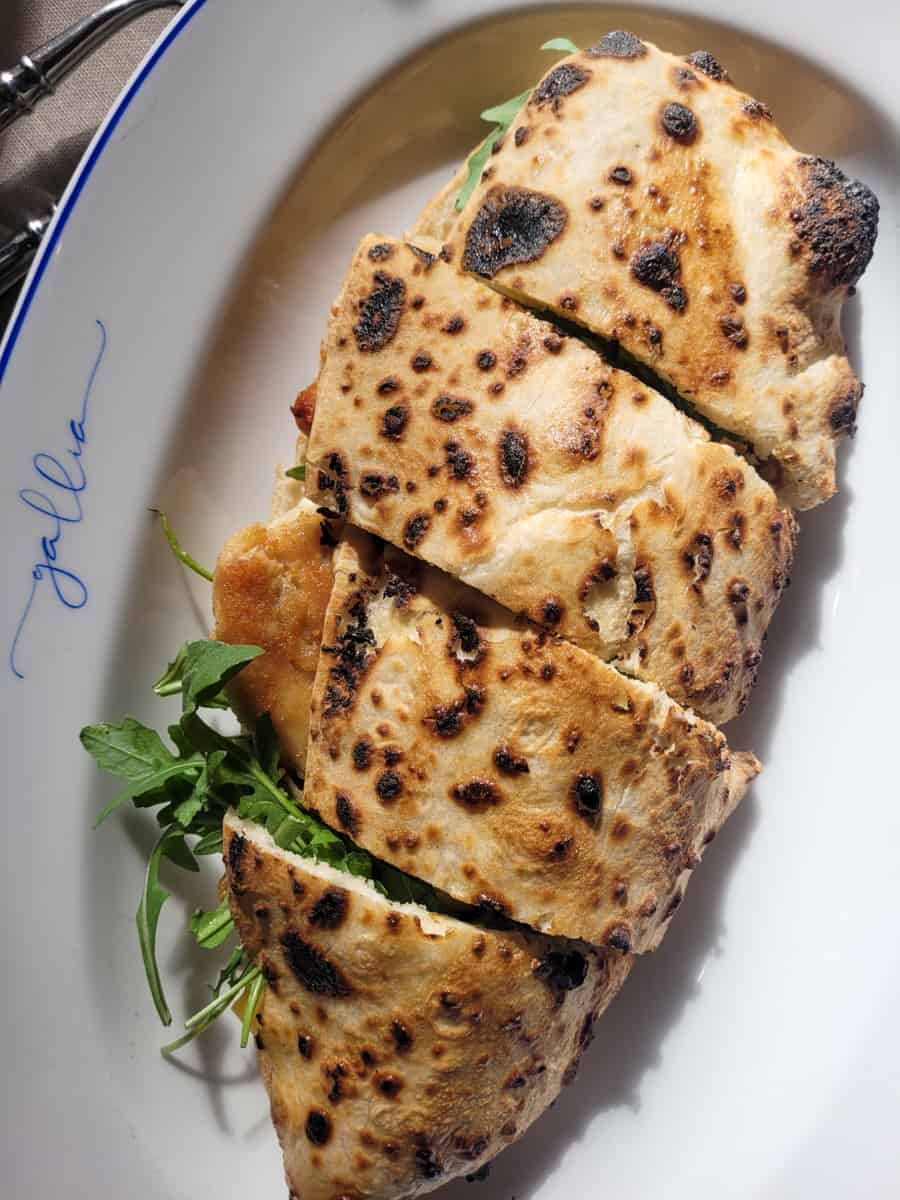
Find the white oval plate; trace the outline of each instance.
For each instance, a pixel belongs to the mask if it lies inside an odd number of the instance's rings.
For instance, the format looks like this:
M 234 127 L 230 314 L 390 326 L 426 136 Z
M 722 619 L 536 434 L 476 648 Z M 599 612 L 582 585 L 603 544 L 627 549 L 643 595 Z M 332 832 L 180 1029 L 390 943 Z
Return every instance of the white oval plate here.
M 898 1115 L 900 962 L 896 924 L 900 802 L 895 774 L 898 582 L 897 231 L 898 96 L 895 16 L 877 3 L 744 3 L 740 30 L 707 19 L 731 11 L 723 0 L 683 5 L 680 11 L 530 5 L 507 14 L 495 1 L 297 4 L 296 0 L 193 0 L 137 73 L 82 163 L 26 287 L 0 356 L 2 387 L 3 709 L 7 795 L 3 957 L 5 1195 L 112 1198 L 282 1197 L 284 1185 L 263 1091 L 228 1022 L 174 1066 L 156 1053 L 164 1037 L 145 989 L 132 921 L 153 821 L 131 814 L 93 833 L 92 818 L 109 792 L 76 742 L 80 725 L 127 712 L 158 722 L 149 684 L 180 640 L 206 630 L 210 595 L 171 560 L 147 507 L 167 507 L 186 543 L 207 563 L 230 531 L 265 512 L 273 462 L 291 454 L 290 399 L 314 372 L 325 314 L 359 235 L 373 227 L 398 233 L 479 133 L 478 110 L 526 87 L 547 63 L 536 47 L 562 33 L 582 43 L 623 25 L 675 51 L 710 48 L 743 87 L 768 101 L 794 144 L 835 158 L 874 187 L 884 206 L 877 254 L 846 317 L 851 356 L 868 383 L 858 439 L 842 455 L 841 497 L 805 518 L 794 583 L 778 613 L 751 713 L 729 731 L 733 744 L 757 749 L 768 768 L 703 865 L 663 949 L 642 963 L 602 1024 L 579 1081 L 476 1191 L 459 1182 L 445 1195 L 554 1200 L 607 1193 L 618 1199 L 895 1197 L 900 1191 Z M 176 1020 L 201 998 L 204 975 L 179 934 L 185 912 L 210 895 L 208 878 L 164 912 L 164 959 Z

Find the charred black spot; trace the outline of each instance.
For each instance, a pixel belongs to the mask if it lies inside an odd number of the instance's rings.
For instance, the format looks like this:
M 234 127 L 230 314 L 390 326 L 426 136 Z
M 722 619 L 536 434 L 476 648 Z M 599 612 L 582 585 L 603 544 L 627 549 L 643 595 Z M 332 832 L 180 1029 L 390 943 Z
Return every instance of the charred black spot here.
M 322 715 L 329 717 L 352 706 L 358 687 L 359 681 L 367 666 L 370 649 L 375 643 L 373 631 L 368 627 L 365 606 L 359 597 L 352 603 L 349 614 L 352 619 L 345 624 L 334 646 L 322 645 L 322 653 L 336 656 L 337 662 L 329 669 L 329 680 L 326 686 L 326 703 Z
M 508 746 L 503 745 L 496 748 L 493 755 L 493 763 L 499 771 L 511 775 L 529 773 L 529 766 L 527 761 L 523 756 L 514 754 Z
M 407 1026 L 401 1020 L 393 1020 L 391 1027 L 391 1033 L 393 1040 L 398 1052 L 403 1053 L 407 1052 L 412 1047 L 413 1041 L 413 1037 Z
M 297 1044 L 299 1053 L 304 1059 L 311 1060 L 314 1050 L 314 1040 L 309 1036 L 302 1033 L 298 1035 Z
M 478 685 L 471 685 L 466 688 L 462 697 L 450 704 L 436 706 L 423 722 L 440 737 L 447 738 L 456 736 L 464 725 L 466 716 L 474 716 L 481 712 L 485 698 L 484 689 Z
M 687 55 L 685 61 L 699 70 L 712 79 L 719 81 L 728 80 L 728 75 L 725 69 L 712 54 L 706 51 L 700 50 Z
M 669 136 L 678 141 L 686 144 L 691 143 L 697 138 L 698 126 L 695 115 L 690 108 L 682 104 L 674 102 L 665 105 L 660 118 L 663 129 Z
M 699 593 L 710 572 L 713 559 L 713 545 L 711 535 L 705 532 L 699 532 L 684 551 L 682 557 L 688 569 L 693 575 L 691 586 L 694 591 Z
M 323 547 L 334 548 L 338 545 L 338 540 L 333 530 L 331 523 L 327 520 L 323 520 L 320 525 L 320 543 Z
M 381 428 L 382 435 L 391 440 L 396 441 L 400 440 L 408 422 L 409 410 L 403 405 L 395 405 L 386 410 L 382 417 Z
M 638 282 L 661 294 L 671 308 L 678 311 L 686 307 L 687 297 L 679 282 L 681 268 L 680 259 L 675 249 L 662 242 L 653 242 L 644 247 L 634 255 L 631 261 L 631 270 Z
M 611 927 L 606 933 L 603 940 L 606 946 L 624 953 L 629 953 L 631 949 L 631 937 L 629 929 L 625 926 L 620 925 Z
M 406 243 L 409 249 L 425 266 L 426 270 L 432 266 L 435 260 L 435 255 L 410 243 Z
M 619 164 L 611 168 L 608 174 L 609 181 L 625 186 L 631 184 L 633 180 L 633 176 L 631 171 L 627 166 Z
M 635 603 L 639 604 L 652 603 L 655 599 L 652 577 L 650 570 L 647 566 L 640 566 L 634 571 L 635 593 Z
M 543 956 L 533 968 L 533 974 L 553 988 L 562 991 L 575 990 L 583 984 L 587 976 L 588 966 L 585 956 L 576 950 L 566 952 L 560 951 L 550 951 Z
M 374 1081 L 374 1085 L 378 1091 L 388 1099 L 393 1099 L 397 1097 L 402 1089 L 403 1085 L 403 1080 L 398 1076 L 391 1074 L 384 1074 L 376 1077 Z
M 389 376 L 378 383 L 376 390 L 379 395 L 387 395 L 399 389 L 401 386 L 400 380 L 394 376 Z
M 480 371 L 490 371 L 496 364 L 497 359 L 495 353 L 490 350 L 483 350 L 477 355 L 476 364 Z
M 374 286 L 368 297 L 359 303 L 359 319 L 352 329 L 360 352 L 371 353 L 383 349 L 395 336 L 405 304 L 406 288 L 403 281 L 379 270 L 374 277 Z
M 636 35 L 627 31 L 611 31 L 606 34 L 594 45 L 587 49 L 586 53 L 593 57 L 609 57 L 621 59 L 636 59 L 644 56 L 647 52 L 646 47 Z
M 376 501 L 389 493 L 399 491 L 399 482 L 396 476 L 392 475 L 387 477 L 377 472 L 364 472 L 360 478 L 358 488 L 361 495 L 367 499 Z
M 749 338 L 743 322 L 740 318 L 729 314 L 721 314 L 718 321 L 721 333 L 729 342 L 739 349 L 746 348 Z
M 729 292 L 735 303 L 742 305 L 745 303 L 747 296 L 746 287 L 741 283 L 734 283 L 729 286 Z
M 449 319 L 442 327 L 442 331 L 451 335 L 455 335 L 462 331 L 465 327 L 465 321 L 463 317 L 459 315 L 455 315 Z
M 403 787 L 402 780 L 399 774 L 390 768 L 381 772 L 376 781 L 375 790 L 380 800 L 384 803 L 392 803 L 401 794 Z
M 743 112 L 752 120 L 772 120 L 772 112 L 765 103 L 755 99 L 748 99 L 742 103 L 741 107 Z
M 562 351 L 564 339 L 556 334 L 550 334 L 543 339 L 543 346 L 550 354 L 557 355 Z
M 425 352 L 419 352 L 414 355 L 410 361 L 411 368 L 417 373 L 421 373 L 427 370 L 432 366 L 433 362 L 431 355 Z
M 454 442 L 448 442 L 445 446 L 447 458 L 448 473 L 452 479 L 465 480 L 473 473 L 475 462 L 471 454 Z
M 445 423 L 452 423 L 461 417 L 467 415 L 473 411 L 473 405 L 470 400 L 442 393 L 433 402 L 431 406 L 431 412 L 434 417 Z
M 403 529 L 403 541 L 406 548 L 413 549 L 419 545 L 426 535 L 431 525 L 430 515 L 423 513 L 418 513 L 408 519 Z
M 514 142 L 517 147 L 520 147 L 527 139 L 529 135 L 529 128 L 525 126 L 520 126 L 516 128 L 514 136 Z
M 517 187 L 494 187 L 489 191 L 468 229 L 463 258 L 463 269 L 491 278 L 507 266 L 534 261 L 541 256 L 547 248 L 566 228 L 568 217 L 562 202 L 548 195 Z
M 529 454 L 527 437 L 522 431 L 507 429 L 501 435 L 499 442 L 499 458 L 501 478 L 506 485 L 513 488 L 518 488 L 525 482 L 529 465 Z
M 549 103 L 557 114 L 560 110 L 562 99 L 585 85 L 591 77 L 591 72 L 573 63 L 563 63 L 555 68 L 541 81 L 532 94 L 530 102 L 539 108 Z
M 353 764 L 356 769 L 362 771 L 367 769 L 371 762 L 373 751 L 372 743 L 366 738 L 362 738 L 354 744 L 351 752 Z
M 416 585 L 411 581 L 388 569 L 386 573 L 386 580 L 383 591 L 383 597 L 394 599 L 396 608 L 404 608 L 408 606 L 410 600 L 417 592 Z
M 345 921 L 349 908 L 349 897 L 347 892 L 340 888 L 329 888 L 318 899 L 309 914 L 309 921 L 313 926 L 330 929 L 337 928 Z
M 378 262 L 384 261 L 392 256 L 394 252 L 394 247 L 388 243 L 380 243 L 369 247 L 368 256 L 371 261 Z
M 306 941 L 295 931 L 289 930 L 280 939 L 289 967 L 300 984 L 313 994 L 332 997 L 346 997 L 352 993 L 352 988 L 338 968 L 333 964 L 314 946 Z
M 558 625 L 562 619 L 563 613 L 563 606 L 561 601 L 554 597 L 544 600 L 541 610 L 541 619 L 543 623 L 552 626 Z
M 337 794 L 335 803 L 337 819 L 341 827 L 353 835 L 358 834 L 358 819 L 349 798 L 344 792 Z
M 453 630 L 448 640 L 448 650 L 455 658 L 463 655 L 471 662 L 475 662 L 480 658 L 483 647 L 477 624 L 473 619 L 458 611 L 454 611 L 451 615 Z
M 443 1166 L 433 1151 L 426 1143 L 418 1146 L 415 1151 L 415 1162 L 418 1172 L 426 1179 L 431 1180 L 440 1177 L 443 1172 Z
M 232 880 L 236 884 L 240 885 L 242 881 L 242 875 L 243 861 L 246 850 L 246 838 L 240 834 L 234 834 L 231 839 L 228 849 L 228 864 Z
M 475 778 L 463 784 L 455 785 L 451 790 L 451 795 L 453 799 L 471 811 L 482 811 L 498 803 L 500 799 L 499 789 L 492 781 L 481 778 Z
M 879 204 L 873 193 L 862 183 L 848 179 L 832 161 L 816 157 L 805 157 L 798 161 L 804 185 L 805 199 L 802 205 L 791 213 L 797 234 L 809 248 L 811 273 L 822 276 L 830 287 L 855 285 L 872 257 L 878 226 Z
M 308 1115 L 305 1127 L 306 1136 L 311 1143 L 317 1146 L 325 1145 L 329 1141 L 332 1131 L 331 1122 L 327 1115 L 313 1108 Z
M 829 413 L 829 423 L 832 430 L 835 434 L 854 434 L 856 429 L 856 417 L 859 403 L 862 393 L 862 386 L 860 385 L 851 389 L 832 404 Z
M 600 817 L 603 798 L 603 788 L 602 779 L 599 773 L 581 773 L 576 778 L 573 788 L 575 806 L 578 813 L 592 824 L 596 824 Z

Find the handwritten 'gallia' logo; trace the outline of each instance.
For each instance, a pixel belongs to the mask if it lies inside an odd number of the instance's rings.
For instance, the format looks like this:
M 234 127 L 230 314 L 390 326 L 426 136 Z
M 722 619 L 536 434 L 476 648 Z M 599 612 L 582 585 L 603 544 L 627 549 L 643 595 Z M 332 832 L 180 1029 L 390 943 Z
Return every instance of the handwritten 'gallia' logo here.
M 17 660 L 20 647 L 38 590 L 42 584 L 49 584 L 59 603 L 66 609 L 81 609 L 87 604 L 88 586 L 75 570 L 62 565 L 61 554 L 63 537 L 67 528 L 83 521 L 82 496 L 88 484 L 82 457 L 87 438 L 88 410 L 94 383 L 106 350 L 107 330 L 98 318 L 99 347 L 84 389 L 80 414 L 68 421 L 69 446 L 58 456 L 43 450 L 33 455 L 32 466 L 37 479 L 36 485 L 20 489 L 18 495 L 23 504 L 41 519 L 39 556 L 30 571 L 30 589 L 10 647 L 8 662 L 11 670 L 18 679 L 25 678 Z

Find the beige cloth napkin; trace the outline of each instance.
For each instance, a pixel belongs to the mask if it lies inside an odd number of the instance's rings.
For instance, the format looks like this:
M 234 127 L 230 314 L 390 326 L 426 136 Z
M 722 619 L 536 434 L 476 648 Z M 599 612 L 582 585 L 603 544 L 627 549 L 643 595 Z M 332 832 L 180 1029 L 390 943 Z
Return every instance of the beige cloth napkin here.
M 51 96 L 40 102 L 32 113 L 23 117 L 0 137 L 0 237 L 5 237 L 29 217 L 41 215 L 62 192 L 90 137 L 136 66 L 176 10 L 167 9 L 146 14 L 119 32 L 74 71 Z M 0 0 L 0 69 L 11 67 L 23 53 L 31 52 L 65 28 L 101 6 L 105 0 Z M 10 296 L 0 301 L 0 333 L 10 307 Z

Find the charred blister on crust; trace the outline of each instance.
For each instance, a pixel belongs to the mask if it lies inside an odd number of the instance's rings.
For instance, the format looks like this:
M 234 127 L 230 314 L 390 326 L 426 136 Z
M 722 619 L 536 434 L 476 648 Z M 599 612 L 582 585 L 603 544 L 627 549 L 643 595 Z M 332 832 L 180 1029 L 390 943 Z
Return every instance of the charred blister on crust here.
M 358 817 L 346 793 L 340 792 L 336 797 L 335 804 L 337 819 L 342 828 L 353 836 L 357 835 L 359 831 L 359 824 Z
M 476 365 L 480 371 L 487 372 L 493 369 L 497 361 L 496 354 L 490 350 L 484 350 L 478 353 L 476 360 Z
M 568 220 L 567 210 L 559 200 L 551 196 L 520 187 L 493 187 L 486 195 L 467 232 L 463 260 L 463 269 L 490 278 L 509 265 L 531 262 L 541 257 L 545 251 L 565 230 Z
M 403 531 L 403 543 L 409 549 L 414 549 L 420 544 L 427 534 L 431 525 L 431 517 L 426 513 L 419 512 L 413 515 L 406 521 Z
M 305 1125 L 306 1136 L 313 1145 L 324 1146 L 330 1139 L 332 1131 L 331 1121 L 327 1115 L 319 1110 L 314 1109 L 309 1112 Z
M 673 102 L 665 105 L 661 111 L 660 121 L 662 128 L 667 135 L 682 144 L 691 144 L 696 140 L 698 133 L 698 123 L 695 115 L 691 109 L 681 103 Z
M 849 179 L 832 161 L 817 157 L 803 157 L 798 160 L 804 192 L 804 201 L 789 214 L 795 226 L 795 233 L 810 250 L 809 269 L 815 275 L 821 275 L 829 287 L 852 286 L 858 281 L 871 259 L 878 230 L 879 203 L 873 193 L 861 182 Z
M 382 416 L 380 433 L 384 437 L 393 441 L 401 440 L 409 419 L 409 409 L 403 404 L 389 407 Z
M 597 824 L 601 816 L 603 797 L 603 782 L 599 772 L 582 772 L 576 777 L 572 786 L 572 791 L 575 808 L 579 815 L 593 825 Z
M 464 330 L 466 323 L 464 318 L 461 315 L 457 314 L 448 319 L 441 327 L 442 332 L 452 335 L 456 335 Z
M 451 798 L 471 812 L 482 812 L 500 802 L 501 797 L 500 790 L 494 782 L 485 778 L 474 778 L 464 783 L 455 785 L 450 790 Z
M 715 57 L 707 51 L 700 50 L 686 56 L 685 61 L 711 78 L 718 81 L 727 81 L 729 77 L 727 71 Z
M 427 271 L 433 265 L 436 256 L 425 250 L 411 243 L 406 243 L 407 247 L 412 253 L 425 267 Z
M 361 677 L 366 669 L 370 653 L 375 644 L 374 633 L 368 625 L 365 605 L 361 597 L 357 597 L 350 606 L 349 615 L 352 619 L 346 622 L 339 634 L 334 645 L 322 646 L 322 653 L 334 656 L 337 662 L 330 668 L 325 694 L 325 705 L 322 716 L 330 717 L 341 711 L 348 709 L 353 705 Z
M 349 895 L 344 889 L 333 887 L 324 891 L 314 905 L 309 914 L 308 920 L 313 926 L 329 929 L 338 928 L 346 919 L 349 909 Z
M 610 182 L 623 186 L 629 186 L 633 181 L 633 174 L 629 167 L 622 164 L 614 165 L 609 171 L 607 177 Z
M 528 774 L 530 770 L 528 762 L 523 756 L 515 754 L 508 745 L 497 746 L 493 754 L 493 763 L 498 770 L 506 775 Z
M 227 854 L 227 861 L 232 885 L 235 891 L 239 891 L 243 880 L 243 862 L 246 849 L 246 838 L 240 834 L 234 834 L 229 842 Z
M 468 415 L 473 411 L 474 406 L 471 400 L 461 397 L 457 397 L 442 393 L 433 401 L 430 411 L 435 418 L 443 423 L 451 424 L 460 418 Z
M 560 624 L 564 614 L 564 605 L 558 597 L 552 596 L 545 599 L 542 603 L 540 609 L 540 621 L 544 624 L 552 627 Z
M 745 350 L 750 339 L 742 319 L 731 314 L 721 314 L 718 320 L 719 328 L 725 338 L 738 349 Z
M 847 434 L 851 436 L 856 432 L 856 417 L 859 403 L 863 393 L 863 385 L 859 382 L 831 404 L 828 415 L 828 421 L 831 431 L 836 435 Z
M 665 242 L 657 241 L 645 245 L 631 258 L 631 272 L 639 283 L 659 293 L 673 310 L 680 311 L 686 307 L 687 297 L 680 283 L 681 265 L 680 258 L 676 249 Z
M 454 441 L 445 442 L 446 459 L 449 478 L 460 481 L 468 479 L 472 476 L 475 468 L 475 460 L 470 453 Z
M 376 262 L 385 261 L 393 255 L 394 251 L 394 246 L 389 243 L 379 243 L 370 247 L 368 251 L 368 256 L 371 261 Z
M 374 277 L 374 285 L 368 297 L 359 302 L 359 318 L 353 329 L 358 348 L 363 353 L 374 353 L 384 348 L 395 337 L 405 305 L 406 287 L 402 279 L 391 276 L 385 272 L 377 271 Z
M 376 777 L 375 790 L 380 801 L 384 804 L 391 804 L 400 796 L 403 790 L 402 778 L 394 769 L 385 769 Z
M 741 106 L 742 112 L 752 120 L 772 120 L 772 112 L 766 104 L 756 99 L 750 98 L 743 102 Z
M 484 652 L 484 645 L 476 622 L 470 617 L 458 611 L 453 611 L 451 615 L 451 629 L 447 644 L 448 653 L 464 666 L 473 666 L 480 662 Z
M 522 486 L 526 480 L 529 468 L 529 448 L 527 436 L 524 432 L 514 429 L 506 429 L 501 434 L 498 446 L 498 454 L 501 479 L 506 486 L 516 489 Z
M 605 932 L 603 939 L 603 944 L 609 948 L 625 953 L 629 953 L 631 949 L 631 933 L 627 926 L 621 925 L 614 925 Z
M 646 47 L 636 35 L 628 31 L 617 30 L 608 32 L 596 43 L 584 52 L 592 57 L 607 57 L 621 59 L 637 59 L 646 55 L 647 51 Z
M 399 481 L 395 475 L 385 476 L 378 472 L 369 471 L 361 474 L 358 486 L 359 494 L 368 500 L 376 502 L 385 495 L 399 491 Z
M 539 107 L 549 104 L 557 115 L 560 111 L 563 98 L 583 87 L 592 76 L 591 72 L 574 63 L 562 63 L 551 71 L 539 84 L 533 92 L 529 103 Z
M 316 995 L 332 997 L 346 997 L 352 994 L 352 987 L 337 967 L 327 959 L 319 949 L 305 940 L 295 930 L 288 930 L 280 939 L 287 963 L 298 982 L 307 990 Z
M 563 951 L 552 950 L 547 952 L 542 958 L 536 961 L 533 967 L 533 975 L 549 985 L 552 989 L 563 992 L 571 991 L 581 987 L 587 977 L 588 965 L 584 955 L 577 950 Z

